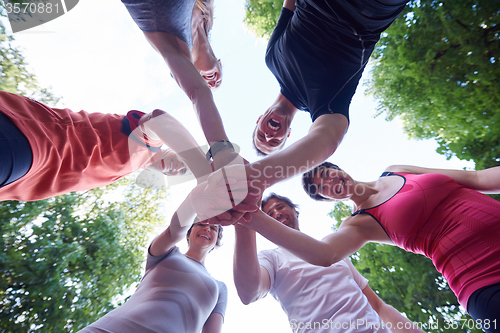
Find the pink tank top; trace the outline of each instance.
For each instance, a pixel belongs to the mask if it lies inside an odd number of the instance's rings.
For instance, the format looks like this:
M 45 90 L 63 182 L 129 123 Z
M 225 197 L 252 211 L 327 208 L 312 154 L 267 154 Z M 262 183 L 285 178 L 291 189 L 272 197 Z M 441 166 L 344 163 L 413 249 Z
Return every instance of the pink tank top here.
M 478 192 L 461 186 L 448 176 L 437 174 L 422 174 L 422 175 L 390 173 L 386 176 L 404 177 L 405 182 L 401 189 L 392 197 L 380 205 L 367 209 L 358 211 L 353 214 L 369 214 L 380 224 L 394 244 L 408 251 L 424 255 L 431 259 L 439 272 L 444 276 L 463 307 L 467 310 L 467 301 L 473 292 L 483 287 L 500 282 L 500 202 Z

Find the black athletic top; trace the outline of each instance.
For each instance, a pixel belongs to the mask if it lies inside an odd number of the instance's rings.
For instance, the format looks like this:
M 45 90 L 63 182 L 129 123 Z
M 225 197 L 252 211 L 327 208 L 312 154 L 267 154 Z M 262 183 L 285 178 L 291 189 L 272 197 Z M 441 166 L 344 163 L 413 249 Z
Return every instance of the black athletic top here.
M 298 109 L 309 112 L 313 121 L 323 114 L 341 113 L 349 120 L 349 106 L 365 66 L 382 31 L 387 28 L 404 7 L 404 4 L 396 6 L 383 5 L 377 2 L 374 9 L 373 1 L 357 0 L 346 1 L 342 0 L 297 0 L 295 12 L 283 7 L 280 18 L 268 44 L 266 55 L 266 64 L 279 82 L 282 94 Z

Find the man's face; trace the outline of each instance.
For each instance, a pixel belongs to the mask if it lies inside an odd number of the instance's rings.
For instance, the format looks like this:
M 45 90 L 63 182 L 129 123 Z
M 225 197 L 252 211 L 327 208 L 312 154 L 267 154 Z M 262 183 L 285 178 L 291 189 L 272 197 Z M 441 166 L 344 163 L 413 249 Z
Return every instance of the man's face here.
M 268 201 L 263 208 L 264 213 L 275 219 L 285 225 L 289 227 L 294 229 L 299 230 L 298 219 L 298 215 L 296 210 L 284 202 L 275 198 Z
M 266 113 L 260 116 L 258 120 L 253 139 L 255 145 L 258 149 L 266 154 L 271 154 L 280 150 L 283 146 L 286 139 L 290 133 L 290 120 L 276 108 L 271 108 L 266 111 Z

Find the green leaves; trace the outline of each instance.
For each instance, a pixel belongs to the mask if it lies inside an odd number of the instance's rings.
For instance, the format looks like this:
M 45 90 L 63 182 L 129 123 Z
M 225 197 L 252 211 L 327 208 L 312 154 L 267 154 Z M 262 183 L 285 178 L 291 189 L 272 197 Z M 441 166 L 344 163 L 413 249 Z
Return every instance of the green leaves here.
M 406 133 L 411 137 L 419 139 L 435 138 L 439 145 L 438 152 L 448 157 L 456 155 L 459 159 L 474 160 L 478 169 L 500 164 L 500 142 L 498 135 L 500 128 L 500 70 L 498 58 L 500 52 L 499 33 L 500 14 L 497 7 L 489 1 L 471 1 L 439 2 L 427 1 L 411 1 L 401 16 L 394 22 L 381 39 L 373 55 L 374 63 L 368 91 L 373 94 L 379 103 L 378 113 L 385 115 L 389 121 L 399 116 L 403 122 Z
M 470 319 L 469 315 L 459 310 L 459 305 L 456 297 L 441 274 L 436 270 L 431 260 L 421 255 L 413 254 L 395 246 L 372 243 L 368 243 L 351 257 L 353 264 L 362 275 L 369 280 L 369 285 L 379 296 L 385 302 L 393 306 L 399 311 L 404 313 L 411 321 L 424 324 L 423 329 L 427 332 L 481 332 L 481 330 L 470 330 L 458 328 L 449 328 L 447 324 L 460 323 L 459 318 Z M 335 219 L 332 229 L 336 230 L 342 221 L 351 214 L 350 207 L 339 201 L 328 215 Z M 434 328 L 430 323 L 439 323 Z
M 273 0 L 248 0 L 245 4 L 245 8 L 246 10 L 244 22 L 252 33 L 253 32 L 257 37 L 262 37 L 267 40 L 269 39 L 275 27 L 280 15 L 283 4 L 283 1 Z
M 107 187 L 79 193 L 73 193 L 41 201 L 25 203 L 10 201 L 0 203 L 0 218 L 1 248 L 0 267 L 1 271 L 0 286 L 0 332 L 26 332 L 38 330 L 45 332 L 67 332 L 76 331 L 94 321 L 120 304 L 127 292 L 138 283 L 143 272 L 142 265 L 145 259 L 145 249 L 153 227 L 163 222 L 163 216 L 157 209 L 166 195 L 161 192 L 143 191 L 126 179 Z M 120 201 L 110 200 L 112 196 L 123 197 Z

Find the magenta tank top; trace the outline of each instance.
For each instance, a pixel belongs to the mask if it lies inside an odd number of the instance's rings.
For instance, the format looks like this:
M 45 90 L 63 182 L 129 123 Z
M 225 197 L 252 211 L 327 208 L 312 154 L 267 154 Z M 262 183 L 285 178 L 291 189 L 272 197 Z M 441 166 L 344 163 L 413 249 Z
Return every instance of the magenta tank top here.
M 444 276 L 463 307 L 467 310 L 467 301 L 473 292 L 483 287 L 500 282 L 500 202 L 476 191 L 463 187 L 447 176 L 439 174 L 425 174 L 419 175 L 399 173 L 387 173 L 382 176 L 393 176 L 405 178 L 404 184 L 398 192 L 382 204 L 368 209 L 357 211 L 352 215 L 369 214 L 380 224 L 394 244 L 410 252 L 422 254 L 431 259 L 439 272 Z

